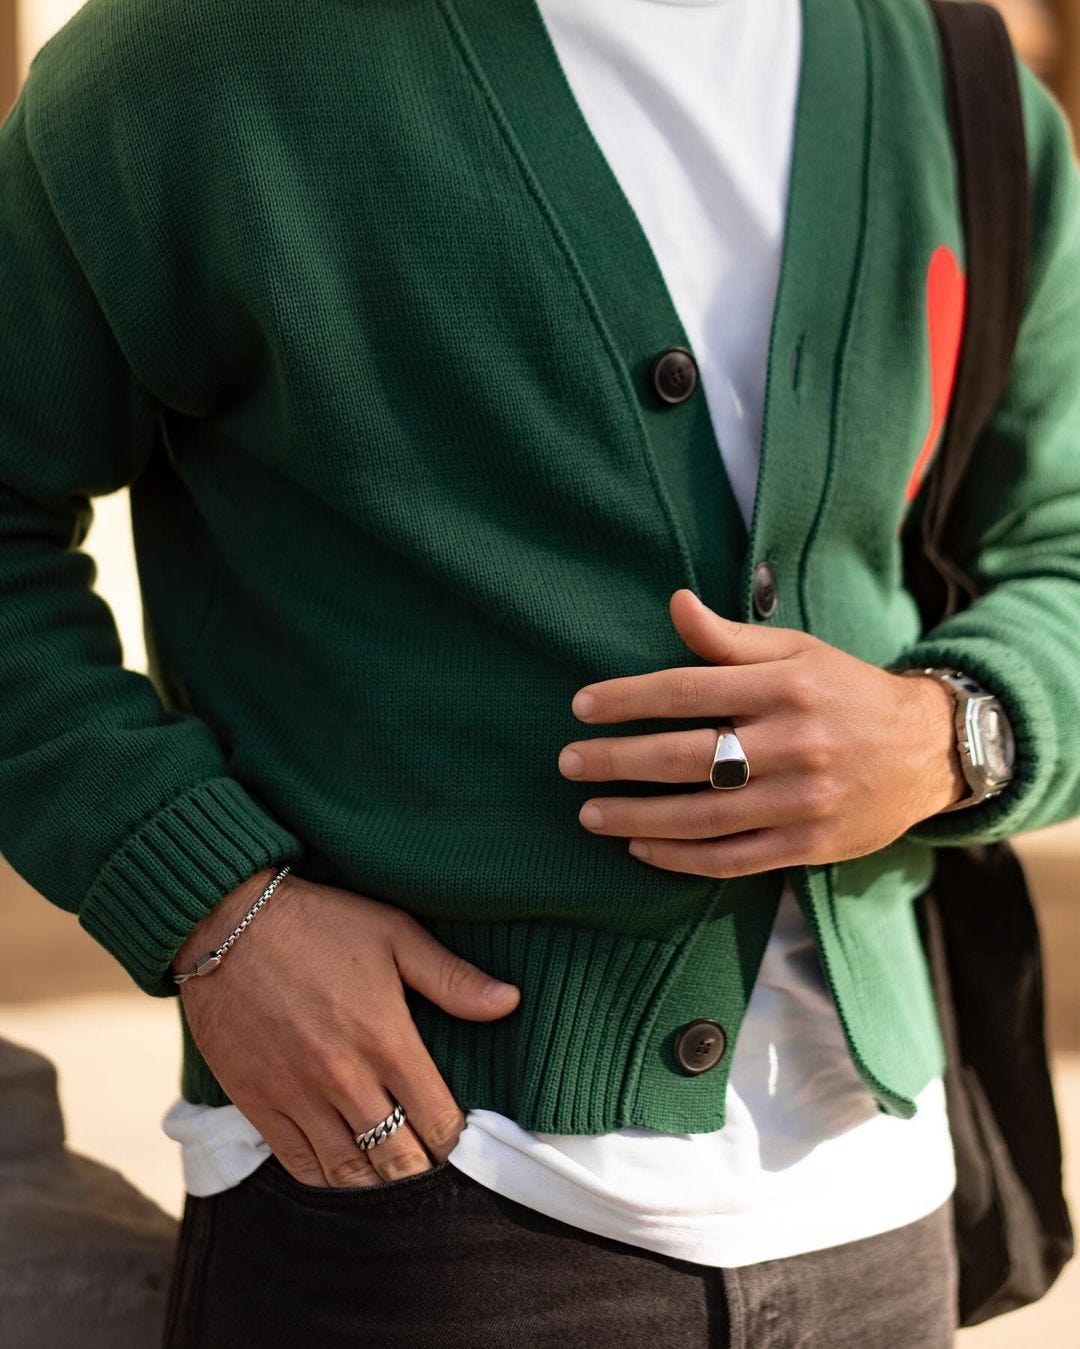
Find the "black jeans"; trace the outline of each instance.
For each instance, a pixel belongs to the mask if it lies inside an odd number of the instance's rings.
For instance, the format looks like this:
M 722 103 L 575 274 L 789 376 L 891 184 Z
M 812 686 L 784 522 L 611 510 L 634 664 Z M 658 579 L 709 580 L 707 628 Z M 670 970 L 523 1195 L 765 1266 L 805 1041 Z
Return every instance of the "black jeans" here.
M 447 1163 L 413 1177 L 368 1188 L 318 1189 L 297 1183 L 272 1156 L 238 1186 L 211 1197 L 187 1199 L 169 1300 L 164 1349 L 486 1349 L 707 1349 L 942 1349 L 953 1344 L 957 1278 L 950 1203 L 912 1225 L 828 1249 L 733 1269 L 714 1269 L 587 1233 L 500 1196 Z

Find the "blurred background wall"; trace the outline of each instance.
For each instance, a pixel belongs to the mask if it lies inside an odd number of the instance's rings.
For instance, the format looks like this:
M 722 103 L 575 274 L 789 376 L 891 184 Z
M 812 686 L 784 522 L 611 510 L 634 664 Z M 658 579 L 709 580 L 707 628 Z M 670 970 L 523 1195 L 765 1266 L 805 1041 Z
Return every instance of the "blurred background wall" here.
M 179 1038 L 174 1001 L 148 998 L 136 990 L 122 969 L 79 929 L 77 922 L 39 897 L 0 861 L 0 1036 L 41 1050 L 57 1064 L 71 1146 L 115 1166 L 172 1214 L 181 1211 L 182 1185 L 176 1147 L 159 1132 L 160 1115 L 177 1093 L 179 1065 Z M 1045 936 L 1049 1001 L 1048 1016 L 1075 1215 L 1080 1220 L 1080 870 L 1080 824 L 1071 824 L 1016 840 L 1034 885 Z M 1076 127 L 1080 127 L 1080 0 L 1009 0 L 1001 5 L 1019 52 L 1058 95 Z M 114 610 L 127 667 L 145 669 L 139 597 L 130 537 L 127 495 L 122 492 L 95 502 L 95 521 L 86 545 L 99 565 L 97 588 Z M 965 1349 L 1020 1346 L 1037 1335 L 1045 1349 L 1073 1349 L 1080 1341 L 1080 1264 L 1077 1260 L 1042 1303 L 961 1335 Z M 0 0 L 0 119 L 8 109 L 36 49 L 80 7 L 80 0 Z

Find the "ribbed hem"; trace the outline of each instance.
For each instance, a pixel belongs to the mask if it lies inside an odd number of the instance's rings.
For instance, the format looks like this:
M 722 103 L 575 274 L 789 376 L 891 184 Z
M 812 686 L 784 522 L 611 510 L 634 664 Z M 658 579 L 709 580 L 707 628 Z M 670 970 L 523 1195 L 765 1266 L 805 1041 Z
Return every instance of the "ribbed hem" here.
M 663 940 L 550 921 L 420 920 L 439 942 L 486 972 L 517 985 L 522 997 L 512 1013 L 489 1022 L 454 1017 L 411 988 L 404 991 L 421 1039 L 461 1109 L 489 1109 L 512 1118 L 525 1130 L 559 1134 L 604 1134 L 629 1126 L 684 1133 L 711 1133 L 724 1126 L 727 1086 L 739 1030 L 775 917 L 784 874 L 773 871 L 740 879 Z M 907 1119 L 915 1111 L 914 1095 L 942 1066 L 942 1044 L 910 902 L 925 879 L 920 869 L 887 867 L 877 876 L 868 861 L 867 903 L 836 904 L 822 888 L 824 958 L 833 980 L 833 992 L 849 1014 L 849 1043 L 866 1082 L 884 1112 Z M 700 1075 L 686 1075 L 672 1052 L 683 1027 L 703 1017 L 717 1020 L 728 1036 L 728 1050 L 715 1067 Z M 184 1035 L 182 1093 L 189 1102 L 218 1106 L 230 1103 L 190 1035 L 180 1007 Z
M 454 1017 L 409 986 L 404 991 L 423 1044 L 462 1109 L 489 1108 L 513 1118 L 525 1129 L 556 1133 L 600 1134 L 631 1125 L 670 1131 L 711 1132 L 724 1126 L 727 1080 L 736 1036 L 773 921 L 783 877 L 773 873 L 743 879 L 729 906 L 713 899 L 663 939 L 549 921 L 483 921 L 420 919 L 438 941 L 488 973 L 514 984 L 522 991 L 519 1005 L 504 1017 L 484 1022 Z M 682 1027 L 702 1017 L 715 1018 L 730 1034 L 729 1051 L 710 1072 L 688 1076 L 675 1061 L 673 1044 Z M 188 1101 L 219 1106 L 229 1101 L 199 1053 L 185 1022 L 182 1093 Z
M 604 931 L 543 923 L 432 922 L 424 923 L 444 945 L 522 990 L 522 1003 L 511 1013 L 497 1021 L 477 1022 L 452 1016 L 409 987 L 404 991 L 422 1039 L 462 1109 L 496 1106 L 527 1128 L 553 1132 L 604 1133 L 632 1122 L 637 1076 L 648 1039 L 647 1024 L 652 1006 L 678 953 L 659 942 Z M 216 1105 L 229 1103 L 191 1039 L 185 1023 L 182 1091 L 185 1099 Z M 723 1094 L 715 1072 L 707 1096 L 706 1115 L 711 1126 Z
M 1016 753 L 1013 779 L 999 795 L 968 809 L 933 815 L 907 831 L 905 838 L 934 845 L 958 845 L 993 842 L 1035 826 L 1031 821 L 1049 786 L 1056 757 L 1055 723 L 1043 687 L 1035 669 L 1016 649 L 986 638 L 967 637 L 951 640 L 945 638 L 920 642 L 894 661 L 894 665 L 951 668 L 965 672 L 1000 699 L 1014 731 Z
M 499 1100 L 522 1127 L 552 1132 L 603 1133 L 630 1123 L 643 1056 L 649 1040 L 647 1020 L 677 955 L 677 948 L 601 930 L 536 923 L 497 924 L 449 922 L 431 925 L 436 938 L 480 967 L 520 987 L 530 1013 L 484 1023 L 464 1023 L 421 997 L 409 997 L 419 1031 L 435 1062 L 453 1068 L 455 1097 L 464 1110 Z
M 230 891 L 264 867 L 298 859 L 303 849 L 299 839 L 272 819 L 237 780 L 224 778 L 208 780 L 170 803 L 133 833 L 115 852 L 97 876 L 79 910 L 79 923 L 122 964 L 139 986 L 148 993 L 162 997 L 176 992 L 177 987 L 166 975 L 174 955 L 199 920 Z

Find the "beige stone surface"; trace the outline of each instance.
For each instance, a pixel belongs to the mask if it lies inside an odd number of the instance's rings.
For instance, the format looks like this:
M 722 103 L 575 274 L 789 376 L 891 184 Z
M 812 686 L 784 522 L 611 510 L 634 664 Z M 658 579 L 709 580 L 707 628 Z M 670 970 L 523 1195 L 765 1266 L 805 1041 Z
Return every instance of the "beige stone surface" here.
M 0 1037 L 0 1286 L 0 1344 L 21 1349 L 147 1349 L 161 1341 L 178 1224 L 117 1171 L 66 1147 L 54 1065 L 44 1056 Z
M 60 1100 L 70 1149 L 117 1169 L 133 1184 L 169 1214 L 179 1216 L 182 1207 L 183 1187 L 178 1148 L 160 1129 L 160 1118 L 179 1090 L 179 1026 L 175 1004 L 151 998 L 135 991 L 43 1000 L 20 1005 L 0 1004 L 0 1038 L 35 1049 L 49 1057 L 57 1068 Z

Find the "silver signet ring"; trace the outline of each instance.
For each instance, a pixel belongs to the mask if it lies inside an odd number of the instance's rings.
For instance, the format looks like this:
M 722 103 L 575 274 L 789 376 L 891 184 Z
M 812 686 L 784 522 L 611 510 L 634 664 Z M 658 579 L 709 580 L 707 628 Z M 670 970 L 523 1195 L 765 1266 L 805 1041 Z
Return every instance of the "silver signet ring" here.
M 717 727 L 718 735 L 710 771 L 710 786 L 719 789 L 733 789 L 745 786 L 749 780 L 750 775 L 749 764 L 733 725 L 728 721 Z

